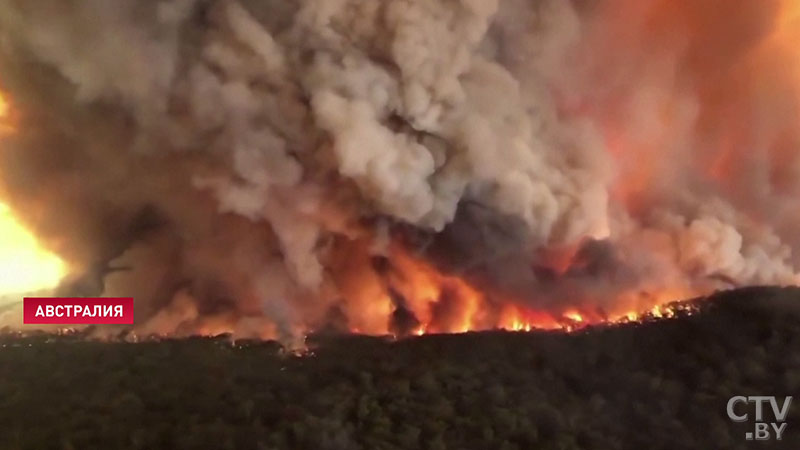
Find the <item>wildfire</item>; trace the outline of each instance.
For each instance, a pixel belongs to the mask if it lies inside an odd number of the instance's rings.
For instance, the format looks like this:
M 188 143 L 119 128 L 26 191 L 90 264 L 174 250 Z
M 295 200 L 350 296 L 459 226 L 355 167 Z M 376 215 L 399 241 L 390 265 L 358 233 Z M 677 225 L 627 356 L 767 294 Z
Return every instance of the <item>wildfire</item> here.
M 552 317 L 548 320 L 536 321 L 519 318 L 514 318 L 501 323 L 494 327 L 470 329 L 459 332 L 478 331 L 493 329 L 515 332 L 526 332 L 550 330 L 558 330 L 569 332 L 580 330 L 590 326 L 623 324 L 672 319 L 681 316 L 690 316 L 696 312 L 696 308 L 693 304 L 676 302 L 670 304 L 653 306 L 650 310 L 642 312 L 629 312 L 610 319 L 587 320 L 580 313 L 570 312 L 559 318 Z M 411 331 L 410 336 L 422 336 L 428 334 L 426 325 L 422 325 Z
M 66 268 L 64 263 L 60 258 L 44 249 L 33 235 L 19 222 L 7 204 L 0 203 L 0 296 L 40 290 L 53 287 L 64 277 Z M 12 126 L 7 124 L 10 113 L 10 104 L 0 91 L 0 131 L 8 131 L 13 130 Z
M 277 34 L 235 1 L 195 11 L 202 20 L 150 24 L 165 31 L 150 37 L 148 21 L 158 15 L 124 11 L 108 20 L 88 21 L 79 1 L 49 34 L 64 46 L 45 45 L 33 30 L 53 26 L 45 9 L 20 7 L 19 29 L 3 34 L 11 48 L 25 48 L 17 73 L 40 64 L 43 73 L 0 98 L 0 138 L 18 132 L 19 151 L 4 153 L 14 158 L 0 193 L 0 294 L 43 289 L 60 282 L 66 266 L 24 227 L 34 204 L 52 217 L 71 207 L 80 219 L 51 237 L 70 244 L 70 269 L 88 268 L 75 284 L 136 296 L 143 313 L 135 331 L 147 335 L 239 333 L 277 339 L 325 331 L 404 336 L 489 330 L 580 330 L 600 324 L 647 322 L 692 314 L 692 308 L 671 303 L 731 286 L 799 283 L 796 197 L 800 189 L 800 51 L 800 0 L 750 1 L 719 14 L 703 2 L 606 0 L 590 6 L 552 0 L 546 9 L 521 1 L 476 8 L 477 2 L 437 2 L 435 14 L 419 15 L 416 8 L 331 8 L 329 20 L 308 22 L 304 14 L 279 17 L 287 32 Z M 70 33 L 89 24 L 111 47 L 89 52 Z M 168 59 L 155 50 L 181 48 L 188 35 L 212 49 Z M 262 26 L 275 67 L 248 63 L 264 58 L 264 47 L 246 39 Z M 120 28 L 133 58 L 114 50 Z M 10 52 L 2 61 L 14 69 L 18 52 Z M 410 36 L 442 45 L 427 49 Z M 153 70 L 137 71 L 153 55 Z M 52 181 L 40 190 L 31 181 L 37 179 Z M 315 39 L 293 39 L 297 33 L 310 33 Z M 346 26 L 364 21 L 357 33 Z
M 478 289 L 460 276 L 442 273 L 426 260 L 417 257 L 397 244 L 391 251 L 392 272 L 387 275 L 387 289 L 402 298 L 402 306 L 419 324 L 402 331 L 388 325 L 387 332 L 399 336 L 421 336 L 433 333 L 460 333 L 489 330 L 502 330 L 514 332 L 530 332 L 536 330 L 560 330 L 571 332 L 595 325 L 608 325 L 664 319 L 691 314 L 694 310 L 687 304 L 673 303 L 677 300 L 687 298 L 692 294 L 682 290 L 668 290 L 635 302 L 622 298 L 611 304 L 618 308 L 624 305 L 635 305 L 635 310 L 602 312 L 573 308 L 560 313 L 528 306 L 524 300 L 514 301 L 490 290 Z M 350 331 L 359 332 L 355 327 Z
M 16 219 L 6 204 L 0 204 L 0 295 L 34 291 L 54 287 L 62 278 L 65 274 L 65 265 L 61 259 L 41 247 L 33 235 L 24 228 Z

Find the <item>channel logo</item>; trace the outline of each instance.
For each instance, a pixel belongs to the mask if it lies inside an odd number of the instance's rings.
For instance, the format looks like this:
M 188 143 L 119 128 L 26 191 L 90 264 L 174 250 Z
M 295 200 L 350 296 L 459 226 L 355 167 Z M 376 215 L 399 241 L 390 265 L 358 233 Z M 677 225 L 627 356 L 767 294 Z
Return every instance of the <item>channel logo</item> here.
M 793 398 L 792 396 L 785 397 L 781 404 L 775 396 L 735 396 L 730 399 L 727 404 L 727 413 L 729 418 L 735 422 L 746 422 L 750 420 L 748 412 L 738 413 L 736 411 L 738 403 L 744 406 L 738 410 L 742 411 L 746 411 L 749 404 L 754 404 L 755 416 L 754 431 L 746 433 L 745 438 L 749 441 L 755 440 L 760 441 L 769 440 L 773 437 L 777 440 L 782 440 L 788 425 L 786 421 Z M 774 421 L 769 421 L 766 417 L 765 411 L 767 410 L 766 405 L 770 406 L 771 411 Z

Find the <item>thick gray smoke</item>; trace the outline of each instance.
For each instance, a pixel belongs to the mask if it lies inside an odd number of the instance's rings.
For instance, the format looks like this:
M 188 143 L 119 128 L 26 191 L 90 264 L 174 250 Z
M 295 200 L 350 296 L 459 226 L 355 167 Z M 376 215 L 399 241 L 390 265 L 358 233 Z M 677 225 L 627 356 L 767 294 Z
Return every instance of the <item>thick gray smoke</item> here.
M 770 92 L 757 99 L 767 111 L 750 124 L 760 141 L 746 143 L 745 160 L 761 161 L 747 180 L 714 179 L 705 168 L 723 139 L 703 85 L 714 82 L 706 73 L 738 62 L 737 53 L 767 37 L 777 9 L 754 17 L 751 35 L 720 49 L 720 61 L 704 62 L 696 49 L 709 50 L 732 31 L 724 25 L 706 31 L 661 27 L 686 38 L 675 46 L 636 38 L 649 33 L 648 8 L 621 1 L 576 6 L 559 0 L 162 0 L 5 0 L 0 7 L 0 80 L 19 116 L 18 132 L 4 141 L 0 165 L 6 197 L 38 234 L 71 264 L 74 272 L 60 290 L 83 295 L 134 295 L 141 334 L 233 331 L 243 335 L 294 337 L 343 313 L 351 329 L 386 332 L 391 313 L 362 299 L 381 283 L 359 277 L 361 300 L 351 298 L 353 272 L 359 255 L 385 255 L 387 235 L 402 229 L 426 242 L 413 249 L 448 270 L 505 292 L 524 304 L 558 313 L 575 306 L 606 307 L 624 297 L 623 310 L 669 288 L 680 295 L 732 284 L 799 282 L 791 249 L 800 242 L 794 230 L 800 169 L 796 134 L 787 136 L 789 173 L 778 186 L 769 176 L 770 149 L 783 129 L 768 118 L 797 119 L 797 101 L 773 112 Z M 616 24 L 605 12 L 626 7 L 631 20 Z M 567 267 L 557 267 L 553 253 L 569 253 Z M 717 92 L 751 101 L 752 91 Z

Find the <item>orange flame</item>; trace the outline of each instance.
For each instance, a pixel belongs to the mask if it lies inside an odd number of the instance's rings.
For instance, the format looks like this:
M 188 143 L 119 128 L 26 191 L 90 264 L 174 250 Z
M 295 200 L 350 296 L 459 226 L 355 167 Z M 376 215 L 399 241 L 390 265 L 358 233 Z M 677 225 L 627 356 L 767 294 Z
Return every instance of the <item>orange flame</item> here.
M 689 297 L 690 292 L 682 289 L 667 290 L 643 299 L 630 300 L 622 298 L 609 304 L 614 308 L 624 308 L 628 305 L 636 306 L 636 310 L 611 311 L 601 314 L 596 311 L 584 310 L 574 307 L 560 313 L 536 308 L 503 296 L 499 293 L 478 289 L 465 279 L 455 275 L 444 274 L 424 259 L 415 256 L 399 244 L 394 244 L 391 249 L 390 261 L 393 266 L 384 289 L 395 289 L 402 298 L 406 307 L 420 323 L 408 332 L 408 336 L 420 336 L 432 333 L 458 333 L 487 330 L 503 330 L 519 332 L 527 332 L 535 330 L 557 330 L 574 331 L 591 325 L 641 321 L 647 319 L 671 318 L 676 315 L 671 302 Z M 380 293 L 379 298 L 389 297 L 389 293 Z M 380 319 L 386 320 L 387 315 L 381 314 Z
M 0 202 L 0 296 L 34 291 L 53 287 L 65 276 L 66 268 L 64 262 L 55 255 L 45 250 L 31 233 L 24 227 L 6 204 Z M 11 107 L 5 96 L 0 91 L 0 131 L 10 131 L 14 129 L 9 123 L 9 118 L 11 114 Z

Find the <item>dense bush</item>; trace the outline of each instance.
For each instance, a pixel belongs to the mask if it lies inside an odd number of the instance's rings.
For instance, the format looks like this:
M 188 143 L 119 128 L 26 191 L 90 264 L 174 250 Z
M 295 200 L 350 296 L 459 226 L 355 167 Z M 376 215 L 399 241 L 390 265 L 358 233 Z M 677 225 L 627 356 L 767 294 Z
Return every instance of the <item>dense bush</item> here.
M 797 395 L 800 382 L 800 297 L 796 290 L 752 289 L 720 295 L 703 303 L 703 313 L 674 320 L 592 329 L 572 334 L 499 332 L 433 336 L 397 341 L 365 337 L 318 338 L 309 343 L 311 352 L 302 356 L 283 352 L 274 343 L 197 339 L 136 343 L 98 343 L 74 337 L 0 337 L 0 449 L 178 449 L 307 449 L 311 450 L 450 449 L 562 449 L 705 449 L 748 448 L 744 437 L 748 424 L 732 424 L 725 412 L 727 400 L 734 395 Z M 800 448 L 800 405 L 793 405 L 784 441 L 762 445 L 758 448 Z

